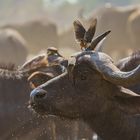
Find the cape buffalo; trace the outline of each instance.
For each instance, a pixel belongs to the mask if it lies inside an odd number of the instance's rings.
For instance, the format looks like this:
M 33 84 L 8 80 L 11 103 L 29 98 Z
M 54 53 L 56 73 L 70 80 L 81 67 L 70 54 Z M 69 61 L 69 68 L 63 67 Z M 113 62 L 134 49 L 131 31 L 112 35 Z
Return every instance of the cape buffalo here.
M 96 51 L 95 48 L 100 39 L 100 36 L 94 40 L 81 52 L 72 55 L 72 59 L 67 68 L 67 71 L 60 75 L 52 79 L 40 86 L 33 90 L 30 95 L 30 103 L 33 109 L 37 112 L 42 115 L 55 115 L 60 117 L 64 117 L 70 119 L 82 119 L 104 140 L 140 140 L 140 97 L 139 95 L 124 87 L 133 85 L 138 83 L 140 78 L 140 65 L 131 71 L 125 72 L 121 71 L 116 67 L 111 58 L 107 54 L 100 52 Z M 79 31 L 79 38 L 84 36 L 83 29 L 79 21 L 75 21 L 74 24 L 76 23 Z M 81 32 L 83 33 L 81 36 Z

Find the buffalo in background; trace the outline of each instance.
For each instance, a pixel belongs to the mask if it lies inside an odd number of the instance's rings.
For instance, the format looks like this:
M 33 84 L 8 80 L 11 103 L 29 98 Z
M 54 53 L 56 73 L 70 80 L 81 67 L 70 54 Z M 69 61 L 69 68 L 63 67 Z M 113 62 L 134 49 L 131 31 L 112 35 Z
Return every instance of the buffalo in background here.
M 26 61 L 28 54 L 27 43 L 23 37 L 15 30 L 11 29 L 3 29 L 1 30 L 0 31 L 0 63 L 3 64 L 15 64 L 17 66 L 21 65 Z
M 0 28 L 3 29 L 11 28 L 17 30 L 24 38 L 27 42 L 28 44 L 28 48 L 29 52 L 33 54 L 37 54 L 40 51 L 47 48 L 49 46 L 53 46 L 57 47 L 58 45 L 58 41 L 57 28 L 55 24 L 51 22 L 46 19 L 34 19 L 34 20 L 23 22 L 25 23 L 13 23 L 1 26 Z
M 132 43 L 132 48 L 133 46 L 135 50 L 139 49 L 140 45 L 139 34 L 140 36 L 140 27 L 139 29 L 140 21 L 140 7 L 138 6 L 136 10 L 129 16 L 127 25 L 129 36 L 130 34 L 130 38 Z

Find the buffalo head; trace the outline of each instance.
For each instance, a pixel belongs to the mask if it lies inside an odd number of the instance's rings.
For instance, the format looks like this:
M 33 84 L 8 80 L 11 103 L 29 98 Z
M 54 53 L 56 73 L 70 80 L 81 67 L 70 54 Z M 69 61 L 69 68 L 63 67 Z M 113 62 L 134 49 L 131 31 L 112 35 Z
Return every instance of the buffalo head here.
M 74 63 L 70 63 L 68 67 L 66 72 L 51 80 L 32 91 L 31 96 L 31 103 L 35 109 L 43 109 L 43 113 L 69 117 L 73 118 L 82 117 L 89 115 L 93 115 L 93 113 L 97 112 L 102 111 L 110 106 L 115 99 L 117 105 L 122 98 L 126 99 L 137 95 L 129 91 L 130 94 L 126 93 L 121 94 L 120 89 L 121 91 L 121 86 L 125 86 L 132 85 L 138 82 L 140 75 L 140 68 L 139 66 L 132 71 L 126 72 L 121 72 L 113 63 L 111 58 L 105 54 L 92 51 L 88 51 L 77 54 L 73 57 Z M 119 101 L 116 100 L 119 99 Z

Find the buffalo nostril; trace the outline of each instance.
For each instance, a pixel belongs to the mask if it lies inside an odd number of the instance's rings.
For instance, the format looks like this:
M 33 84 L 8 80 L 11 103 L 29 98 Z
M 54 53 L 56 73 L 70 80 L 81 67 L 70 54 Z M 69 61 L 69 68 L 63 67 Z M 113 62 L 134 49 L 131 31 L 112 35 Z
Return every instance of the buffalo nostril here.
M 30 97 L 30 101 L 33 103 L 44 98 L 46 94 L 46 91 L 41 89 L 35 89 L 31 92 Z

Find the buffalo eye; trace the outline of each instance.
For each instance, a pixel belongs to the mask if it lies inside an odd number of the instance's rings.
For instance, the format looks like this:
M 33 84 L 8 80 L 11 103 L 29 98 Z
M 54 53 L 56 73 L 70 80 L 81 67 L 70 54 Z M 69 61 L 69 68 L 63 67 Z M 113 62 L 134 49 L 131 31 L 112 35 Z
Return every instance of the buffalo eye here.
M 82 72 L 80 75 L 80 79 L 82 80 L 86 80 L 87 78 L 87 72 L 85 71 L 86 72 Z

